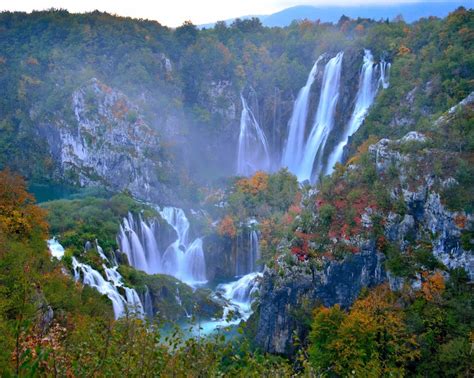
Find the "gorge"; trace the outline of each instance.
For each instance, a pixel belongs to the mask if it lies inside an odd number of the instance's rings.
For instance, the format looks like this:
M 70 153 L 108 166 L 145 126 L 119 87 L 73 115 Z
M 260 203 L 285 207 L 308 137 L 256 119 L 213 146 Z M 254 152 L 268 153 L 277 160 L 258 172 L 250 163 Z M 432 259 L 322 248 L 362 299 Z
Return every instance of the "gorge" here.
M 0 148 L 0 329 L 5 336 L 0 342 L 0 370 L 8 375 L 81 376 L 109 375 L 150 376 L 469 376 L 473 323 L 474 238 L 473 191 L 474 112 L 472 10 L 461 7 L 444 19 L 432 17 L 414 22 L 342 18 L 336 23 L 302 20 L 285 27 L 266 28 L 256 17 L 200 29 L 189 22 L 172 29 L 154 22 L 99 13 L 71 14 L 63 10 L 0 13 Z M 38 187 L 49 195 L 36 203 L 33 196 Z

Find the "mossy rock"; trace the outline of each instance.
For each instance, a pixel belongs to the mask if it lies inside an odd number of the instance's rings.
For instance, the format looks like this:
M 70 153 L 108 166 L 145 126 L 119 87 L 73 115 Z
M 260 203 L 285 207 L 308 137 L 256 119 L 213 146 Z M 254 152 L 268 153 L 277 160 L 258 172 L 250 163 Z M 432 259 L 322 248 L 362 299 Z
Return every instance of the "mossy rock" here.
M 118 270 L 123 277 L 125 285 L 135 288 L 139 294 L 143 297 L 147 288 L 151 297 L 153 309 L 153 313 L 160 319 L 167 321 L 177 321 L 182 320 L 192 315 L 198 317 L 209 318 L 213 318 L 222 316 L 223 309 L 221 304 L 214 298 L 211 290 L 202 288 L 194 289 L 181 281 L 169 275 L 160 274 L 148 275 L 129 266 L 121 265 Z

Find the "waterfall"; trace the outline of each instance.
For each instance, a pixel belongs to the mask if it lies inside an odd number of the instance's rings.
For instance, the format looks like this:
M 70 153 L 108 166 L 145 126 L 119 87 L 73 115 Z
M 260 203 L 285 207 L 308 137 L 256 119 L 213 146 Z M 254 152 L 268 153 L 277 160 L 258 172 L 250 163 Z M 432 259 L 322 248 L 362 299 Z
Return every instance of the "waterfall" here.
M 389 79 L 391 64 L 382 59 L 380 62 L 380 72 L 381 70 L 379 82 L 381 86 L 386 90 L 389 86 Z
M 356 132 L 363 122 L 369 109 L 373 102 L 377 93 L 378 83 L 374 81 L 374 63 L 372 53 L 368 50 L 364 50 L 364 58 L 359 80 L 359 86 L 356 98 L 355 106 L 348 125 L 344 131 L 340 142 L 338 143 L 328 159 L 325 174 L 331 174 L 334 166 L 337 162 L 341 162 L 344 148 L 347 145 L 349 137 L 353 135 Z
M 237 175 L 249 176 L 259 170 L 269 171 L 271 163 L 267 139 L 264 133 L 260 127 L 254 115 L 248 106 L 246 101 L 241 94 L 242 109 L 238 147 L 237 168 Z
M 108 297 L 112 302 L 115 318 L 117 319 L 125 315 L 127 311 L 140 317 L 143 317 L 143 307 L 136 291 L 123 285 L 121 275 L 116 271 L 117 267 L 109 268 L 103 265 L 106 274 L 107 280 L 97 271 L 90 266 L 89 265 L 78 262 L 76 258 L 72 256 L 72 266 L 75 280 L 78 281 L 82 279 L 83 284 L 90 286 Z M 122 287 L 125 292 L 125 298 L 118 292 L 118 287 Z
M 192 285 L 206 282 L 206 268 L 204 255 L 201 238 L 197 238 L 190 245 L 188 242 L 189 222 L 183 210 L 178 208 L 166 207 L 160 213 L 161 215 L 176 232 L 178 236 L 177 240 L 168 247 L 163 256 L 163 260 L 164 272 L 173 276 L 187 283 Z
M 287 142 L 283 153 L 282 166 L 288 168 L 292 173 L 297 173 L 303 156 L 304 138 L 308 112 L 310 94 L 310 90 L 318 71 L 318 64 L 324 56 L 320 56 L 316 61 L 310 72 L 306 84 L 299 92 L 293 108 L 293 112 L 288 125 L 289 131 Z
M 249 224 L 250 228 L 247 235 L 244 235 L 249 238 L 247 239 L 242 236 L 239 237 L 237 241 L 236 273 L 236 276 L 242 276 L 259 270 L 259 267 L 257 266 L 257 262 L 260 258 L 259 239 L 258 233 L 256 230 L 252 229 L 252 225 L 256 223 L 253 219 Z
M 47 241 L 48 248 L 52 256 L 60 260 L 64 255 L 65 250 L 64 250 L 63 246 L 59 243 L 55 237 Z
M 315 119 L 313 126 L 305 146 L 302 160 L 297 175 L 299 181 L 311 180 L 313 176 L 317 178 L 322 169 L 322 159 L 327 139 L 334 125 L 334 115 L 339 96 L 339 86 L 341 71 L 343 52 L 340 52 L 327 63 L 324 71 L 320 97 Z M 314 165 L 317 157 L 316 166 Z
M 385 89 L 389 86 L 388 79 L 390 64 L 382 60 L 379 65 L 375 65 L 371 51 L 366 49 L 364 52 L 364 58 L 359 81 L 359 86 L 356 98 L 355 106 L 348 125 L 344 132 L 340 142 L 338 143 L 328 159 L 325 174 L 331 174 L 336 163 L 342 161 L 343 151 L 348 142 L 349 137 L 353 135 L 359 128 L 362 124 L 367 114 L 370 107 L 373 103 L 380 86 Z M 375 79 L 376 69 L 380 67 L 380 76 L 378 80 Z
M 257 263 L 257 262 L 260 258 L 259 240 L 257 231 L 255 230 L 251 230 L 250 235 L 250 249 L 249 258 L 250 256 L 249 262 L 250 272 L 254 272 L 258 270 Z
M 169 245 L 162 254 L 159 249 L 156 234 L 157 222 L 153 221 L 149 222 L 145 221 L 139 215 L 138 220 L 130 213 L 122 221 L 117 238 L 121 251 L 127 255 L 130 265 L 149 274 L 163 273 L 171 275 L 191 285 L 206 282 L 206 269 L 201 237 L 196 239 L 191 243 L 187 242 L 190 224 L 183 210 L 178 208 L 166 207 L 160 211 L 161 217 L 176 231 L 177 239 Z
M 148 286 L 145 286 L 144 300 L 143 301 L 144 305 L 144 309 L 145 315 L 149 318 L 153 318 L 154 314 L 153 307 L 153 303 L 152 299 Z
M 246 275 L 236 281 L 226 284 L 221 284 L 217 287 L 217 291 L 221 292 L 223 296 L 231 302 L 241 314 L 241 319 L 246 320 L 251 314 L 251 305 L 254 293 L 259 289 L 259 280 L 262 276 L 262 273 L 254 272 Z

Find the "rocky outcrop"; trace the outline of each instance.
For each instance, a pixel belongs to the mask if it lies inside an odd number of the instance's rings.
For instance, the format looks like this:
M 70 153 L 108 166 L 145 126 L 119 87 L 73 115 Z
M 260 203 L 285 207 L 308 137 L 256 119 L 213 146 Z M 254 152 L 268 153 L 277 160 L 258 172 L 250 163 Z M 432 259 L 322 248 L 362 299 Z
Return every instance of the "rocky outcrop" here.
M 378 175 L 397 174 L 398 180 L 393 186 L 391 195 L 393 200 L 402 200 L 406 207 L 406 212 L 404 216 L 394 213 L 389 213 L 385 227 L 385 232 L 388 239 L 393 242 L 397 242 L 403 252 L 409 246 L 407 239 L 414 240 L 426 240 L 430 242 L 433 254 L 447 269 L 462 268 L 467 272 L 470 280 L 474 280 L 474 256 L 472 252 L 464 249 L 461 242 L 462 233 L 472 230 L 474 226 L 474 216 L 463 211 L 451 211 L 442 203 L 439 192 L 448 185 L 458 185 L 453 177 L 441 177 L 435 174 L 433 164 L 441 159 L 440 154 L 448 155 L 435 149 L 417 149 L 416 153 L 405 152 L 407 145 L 419 144 L 421 148 L 430 140 L 424 135 L 417 132 L 410 132 L 401 139 L 393 140 L 384 139 L 369 147 L 369 152 L 374 160 Z
M 211 281 L 218 279 L 227 279 L 235 277 L 236 273 L 234 256 L 236 246 L 232 239 L 214 233 L 205 237 L 203 241 L 203 249 L 205 253 L 206 269 L 206 278 Z
M 125 95 L 107 86 L 96 79 L 93 79 L 72 93 L 72 102 L 75 118 L 73 122 L 60 121 L 54 124 L 42 124 L 39 131 L 47 140 L 52 157 L 58 167 L 60 176 L 70 183 L 82 186 L 102 186 L 114 191 L 128 190 L 137 198 L 159 202 L 172 195 L 162 183 L 161 175 L 169 170 L 169 162 L 160 158 L 160 141 L 156 132 L 144 122 L 139 109 L 129 101 Z
M 338 304 L 345 308 L 349 307 L 358 296 L 362 288 L 377 285 L 386 279 L 383 267 L 383 255 L 377 253 L 374 244 L 368 244 L 360 254 L 353 255 L 341 262 L 332 261 L 326 264 L 322 270 L 311 272 L 310 266 L 284 266 L 280 272 L 269 269 L 265 270 L 260 290 L 260 311 L 255 342 L 264 350 L 276 354 L 290 355 L 295 352 L 294 338 L 295 334 L 302 341 L 308 332 L 306 321 L 298 316 L 302 308 L 312 308 L 319 304 L 326 306 L 331 306 Z
M 420 290 L 423 280 L 419 272 L 434 269 L 442 269 L 445 277 L 449 277 L 449 270 L 457 268 L 465 269 L 470 280 L 474 280 L 474 257 L 471 249 L 474 226 L 474 215 L 461 211 L 451 211 L 443 202 L 440 194 L 442 190 L 458 184 L 446 171 L 438 172 L 433 165 L 438 161 L 455 161 L 457 155 L 431 147 L 429 137 L 417 132 L 411 132 L 397 140 L 383 139 L 369 147 L 369 156 L 381 181 L 388 186 L 391 204 L 399 204 L 399 210 L 372 209 L 364 209 L 365 213 L 360 214 L 361 224 L 366 228 L 370 228 L 374 221 L 373 214 L 383 219 L 383 237 L 402 255 L 415 255 L 418 248 L 424 248 L 438 261 L 436 268 L 425 266 L 423 260 L 417 260 L 417 268 L 401 278 L 394 272 L 385 271 L 383 262 L 385 257 L 378 249 L 379 240 L 370 234 L 356 239 L 358 252 L 345 257 L 342 261 L 323 260 L 318 264 L 310 261 L 297 262 L 294 256 L 282 254 L 275 268 L 266 268 L 260 291 L 259 312 L 256 316 L 256 344 L 266 351 L 290 356 L 295 352 L 293 340 L 295 335 L 303 341 L 308 331 L 307 321 L 311 309 L 318 305 L 331 306 L 338 304 L 347 309 L 354 301 L 363 287 L 369 287 L 388 281 L 391 289 L 397 291 L 407 287 L 411 290 Z M 348 172 L 361 169 L 357 166 L 350 166 Z M 295 265 L 287 264 L 288 257 Z M 463 236 L 472 239 L 463 242 Z

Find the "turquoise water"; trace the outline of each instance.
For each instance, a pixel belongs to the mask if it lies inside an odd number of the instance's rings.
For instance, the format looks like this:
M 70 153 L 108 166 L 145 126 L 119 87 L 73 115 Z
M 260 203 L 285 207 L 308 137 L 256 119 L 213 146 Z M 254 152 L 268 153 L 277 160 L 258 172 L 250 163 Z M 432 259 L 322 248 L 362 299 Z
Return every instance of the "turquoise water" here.
M 105 189 L 100 187 L 82 188 L 74 187 L 61 184 L 56 184 L 52 183 L 44 184 L 33 183 L 28 186 L 28 191 L 32 193 L 35 196 L 37 203 L 41 203 L 51 201 L 63 199 L 76 199 L 90 196 L 101 197 L 107 197 L 111 194 Z
M 28 189 L 35 197 L 38 203 L 61 199 L 66 199 L 77 193 L 80 191 L 76 188 L 66 186 L 58 184 L 30 184 Z

